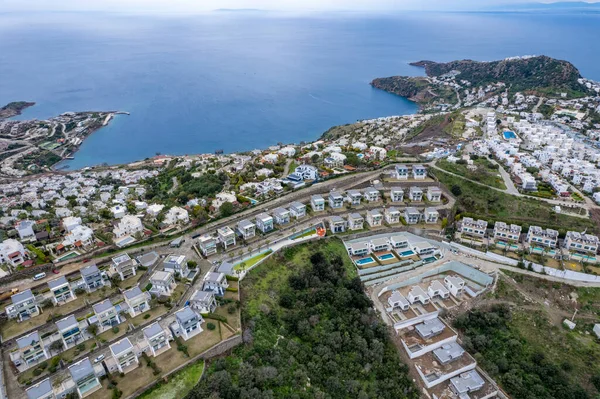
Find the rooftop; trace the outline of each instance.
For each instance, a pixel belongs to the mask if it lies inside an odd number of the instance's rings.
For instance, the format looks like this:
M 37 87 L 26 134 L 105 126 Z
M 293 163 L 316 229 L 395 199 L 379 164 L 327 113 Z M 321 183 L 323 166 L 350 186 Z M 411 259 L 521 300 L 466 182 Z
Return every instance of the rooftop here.
M 99 271 L 98 267 L 94 264 L 92 265 L 90 265 L 80 270 L 81 275 L 85 277 L 93 275 L 99 273 Z
M 172 276 L 172 273 L 167 271 L 155 271 L 152 275 L 150 279 L 154 281 L 161 281 L 165 282 L 169 280 Z
M 242 219 L 238 224 L 239 227 L 245 229 L 254 227 L 255 225 L 246 219 Z
M 67 329 L 73 326 L 78 324 L 77 320 L 74 315 L 70 315 L 60 320 L 55 323 L 60 332 L 61 331 Z
M 17 339 L 16 341 L 18 348 L 22 349 L 40 341 L 40 338 L 37 330 L 36 330 L 27 335 L 24 336 Z
M 192 309 L 187 306 L 175 312 L 175 314 L 176 318 L 179 323 L 182 324 L 194 318 L 197 318 L 198 316 Z
M 144 335 L 147 339 L 149 339 L 155 336 L 164 332 L 163 328 L 157 323 L 159 322 L 155 322 L 150 325 L 142 330 Z
M 147 253 L 141 255 L 136 258 L 141 265 L 145 267 L 149 267 L 151 266 L 158 260 L 159 256 L 155 251 Z
M 69 367 L 69 371 L 74 381 L 76 382 L 87 376 L 91 374 L 95 374 L 93 367 L 88 357 L 74 364 Z
M 451 343 L 445 344 L 439 348 L 438 348 L 433 351 L 435 357 L 443 364 L 444 364 L 459 358 L 466 352 L 456 341 Z
M 139 285 L 137 285 L 123 292 L 124 297 L 130 300 L 144 294 L 140 288 L 139 289 Z
M 42 381 L 35 385 L 33 385 L 26 390 L 27 395 L 28 399 L 38 399 L 47 396 L 52 393 L 53 395 L 53 390 L 52 385 L 49 378 Z
M 21 302 L 29 300 L 34 298 L 34 296 L 31 290 L 27 288 L 27 290 L 15 294 L 11 296 L 11 300 L 13 304 L 17 304 Z
M 68 281 L 65 276 L 62 276 L 48 282 L 48 285 L 51 290 L 55 289 L 65 284 L 68 284 Z
M 419 335 L 420 337 L 425 338 L 433 336 L 433 335 L 441 333 L 445 329 L 445 325 L 442 321 L 437 318 L 427 320 L 422 323 L 415 326 L 415 330 Z
M 480 389 L 485 383 L 482 377 L 475 370 L 471 370 L 471 371 L 463 373 L 458 376 L 451 379 L 450 380 L 451 385 L 453 386 L 455 391 L 461 394 L 467 393 L 474 390 Z
M 213 292 L 209 291 L 196 290 L 193 294 L 190 299 L 192 301 L 197 301 L 204 302 L 210 300 L 210 298 L 214 296 Z
M 108 310 L 114 307 L 110 299 L 107 299 L 103 301 L 93 305 L 93 309 L 96 314 L 99 314 Z
M 111 345 L 110 344 L 110 349 L 113 355 L 116 356 L 126 351 L 130 350 L 134 347 L 133 346 L 130 341 L 129 338 L 125 338 L 121 340 Z

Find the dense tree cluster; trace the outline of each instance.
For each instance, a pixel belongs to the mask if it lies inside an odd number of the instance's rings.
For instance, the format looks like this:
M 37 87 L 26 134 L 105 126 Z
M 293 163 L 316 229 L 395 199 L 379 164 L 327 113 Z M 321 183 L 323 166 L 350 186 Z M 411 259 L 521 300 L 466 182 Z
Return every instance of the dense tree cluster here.
M 514 329 L 510 327 L 511 311 L 507 305 L 497 305 L 487 309 L 476 309 L 457 318 L 454 325 L 465 334 L 463 344 L 466 350 L 474 354 L 480 365 L 496 379 L 508 394 L 515 399 L 545 399 L 549 398 L 562 399 L 587 399 L 592 397 L 587 391 L 571 378 L 570 373 L 572 366 L 568 363 L 558 364 L 546 357 L 543 352 L 536 350 Z
M 271 287 L 268 296 L 276 299 L 275 306 L 262 303 L 246 303 L 244 308 L 246 344 L 229 357 L 214 362 L 201 382 L 186 399 L 209 398 L 233 399 L 238 398 L 399 398 L 416 399 L 418 394 L 407 374 L 407 367 L 401 363 L 397 352 L 390 340 L 385 326 L 378 318 L 358 278 L 351 278 L 347 275 L 341 257 L 333 256 L 331 260 L 321 252 L 315 252 L 306 268 L 295 265 L 281 265 L 280 268 L 292 267 L 295 271 L 282 287 Z M 285 262 L 283 256 L 277 261 Z
M 167 202 L 171 200 L 175 200 L 180 204 L 185 204 L 189 199 L 196 198 L 207 198 L 212 197 L 222 190 L 227 179 L 227 175 L 210 171 L 198 177 L 193 177 L 191 170 L 187 170 L 182 167 L 175 167 L 170 165 L 158 175 L 145 181 L 147 190 L 145 197 L 148 200 L 163 202 Z M 177 181 L 177 186 L 174 185 Z

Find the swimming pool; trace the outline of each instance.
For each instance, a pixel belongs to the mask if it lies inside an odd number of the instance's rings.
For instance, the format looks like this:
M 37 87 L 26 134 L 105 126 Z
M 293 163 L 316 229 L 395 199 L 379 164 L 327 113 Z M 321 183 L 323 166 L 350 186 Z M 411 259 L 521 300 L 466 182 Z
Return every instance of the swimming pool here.
M 72 251 L 56 259 L 57 262 L 65 261 L 66 260 L 76 257 L 80 255 L 80 253 L 76 251 Z
M 580 254 L 573 254 L 572 256 L 575 258 L 580 258 L 585 261 L 585 260 L 594 262 L 595 260 L 596 262 L 596 258 L 592 256 Z
M 407 251 L 400 252 L 400 256 L 405 257 L 411 256 L 415 254 L 415 252 L 411 250 L 407 250 Z
M 498 241 L 497 244 L 499 246 L 513 249 L 517 249 L 519 248 L 518 245 L 514 244 L 511 243 L 511 244 L 500 241 Z
M 371 257 L 367 257 L 355 261 L 356 264 L 360 266 L 361 266 L 368 264 L 373 263 L 375 262 L 373 258 Z
M 378 259 L 382 261 L 393 259 L 395 259 L 395 256 L 393 254 L 387 253 L 380 256 L 378 256 Z
M 512 139 L 515 139 L 516 137 L 515 133 L 511 131 L 505 131 L 504 130 L 503 135 L 506 140 Z
M 431 263 L 437 260 L 437 258 L 435 257 L 428 257 L 423 259 L 423 263 Z

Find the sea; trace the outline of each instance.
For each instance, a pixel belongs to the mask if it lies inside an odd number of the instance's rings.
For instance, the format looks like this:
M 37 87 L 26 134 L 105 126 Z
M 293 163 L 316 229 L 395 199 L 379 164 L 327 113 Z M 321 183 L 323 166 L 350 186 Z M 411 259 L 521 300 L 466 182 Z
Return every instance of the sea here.
M 103 13 L 0 13 L 0 104 L 15 101 L 35 101 L 36 105 L 26 110 L 20 119 L 43 119 L 69 111 L 127 111 L 130 115 L 119 115 L 110 124 L 91 135 L 74 155 L 74 159 L 59 164 L 61 168 L 77 169 L 93 165 L 126 163 L 162 154 L 183 155 L 218 151 L 240 152 L 282 143 L 298 143 L 317 139 L 329 127 L 377 117 L 415 113 L 418 107 L 406 99 L 372 88 L 369 84 L 373 78 L 397 75 L 422 75 L 424 70 L 408 65 L 417 60 L 451 61 L 455 59 L 494 60 L 517 55 L 546 55 L 571 61 L 585 77 L 600 80 L 600 14 L 573 12 L 551 13 L 397 13 L 384 15 L 351 13 L 295 14 L 272 12 L 223 12 L 194 15 L 134 15 Z

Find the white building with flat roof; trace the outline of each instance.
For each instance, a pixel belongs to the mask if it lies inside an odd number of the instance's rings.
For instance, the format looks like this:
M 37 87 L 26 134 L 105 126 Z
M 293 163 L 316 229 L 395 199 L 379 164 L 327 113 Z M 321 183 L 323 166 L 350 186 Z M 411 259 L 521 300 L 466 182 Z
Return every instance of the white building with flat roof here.
M 461 234 L 470 236 L 483 238 L 485 235 L 487 230 L 488 222 L 483 220 L 478 220 L 476 221 L 469 217 L 464 217 L 461 222 L 460 231 Z
M 218 242 L 227 250 L 228 248 L 236 245 L 236 239 L 235 232 L 230 227 L 226 226 L 221 228 L 217 229 Z

